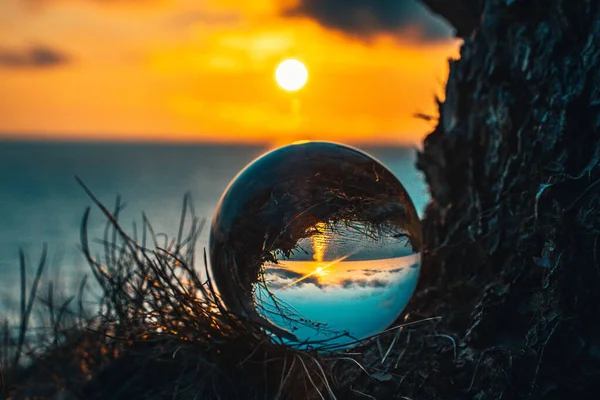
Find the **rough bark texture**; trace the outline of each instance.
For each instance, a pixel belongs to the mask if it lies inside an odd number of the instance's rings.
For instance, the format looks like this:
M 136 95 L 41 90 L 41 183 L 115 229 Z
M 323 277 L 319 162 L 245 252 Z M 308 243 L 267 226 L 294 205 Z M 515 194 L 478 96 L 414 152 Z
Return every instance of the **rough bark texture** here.
M 438 379 L 446 383 L 411 392 L 419 399 L 426 395 L 435 398 L 597 398 L 600 385 L 600 261 L 598 251 L 600 228 L 600 8 L 598 0 L 538 0 L 424 1 L 452 22 L 457 18 L 448 6 L 483 6 L 480 20 L 472 31 L 462 18 L 459 31 L 465 35 L 460 60 L 452 61 L 445 102 L 441 104 L 438 128 L 427 137 L 417 165 L 425 172 L 433 197 L 424 222 L 424 273 L 413 307 L 425 315 L 442 315 L 445 321 L 438 328 L 457 339 L 458 350 L 456 366 Z M 440 375 L 439 368 L 430 367 L 427 376 Z

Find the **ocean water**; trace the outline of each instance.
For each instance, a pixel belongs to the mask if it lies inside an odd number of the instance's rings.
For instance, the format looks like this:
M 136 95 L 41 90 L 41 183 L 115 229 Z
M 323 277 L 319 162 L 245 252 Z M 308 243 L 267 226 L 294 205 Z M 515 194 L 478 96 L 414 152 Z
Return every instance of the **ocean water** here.
M 74 178 L 78 175 L 102 203 L 110 209 L 114 207 L 116 197 L 120 195 L 126 206 L 120 217 L 122 225 L 132 233 L 134 220 L 141 224 L 141 212 L 145 212 L 156 231 L 172 236 L 176 235 L 184 193 L 190 192 L 197 215 L 210 221 L 222 193 L 228 184 L 245 165 L 269 149 L 258 146 L 128 144 L 41 142 L 0 142 L 0 315 L 16 312 L 19 293 L 19 248 L 23 249 L 26 256 L 29 283 L 31 282 L 44 242 L 48 245 L 48 264 L 42 280 L 42 286 L 53 280 L 58 293 L 73 293 L 82 277 L 90 272 L 79 246 L 80 227 L 84 210 L 93 203 Z M 384 163 L 403 183 L 421 216 L 429 198 L 422 174 L 415 168 L 416 150 L 407 148 L 381 147 L 360 147 Z M 102 237 L 105 220 L 98 209 L 93 206 L 89 225 L 91 239 Z M 210 227 L 208 223 L 199 238 L 198 248 L 207 247 Z

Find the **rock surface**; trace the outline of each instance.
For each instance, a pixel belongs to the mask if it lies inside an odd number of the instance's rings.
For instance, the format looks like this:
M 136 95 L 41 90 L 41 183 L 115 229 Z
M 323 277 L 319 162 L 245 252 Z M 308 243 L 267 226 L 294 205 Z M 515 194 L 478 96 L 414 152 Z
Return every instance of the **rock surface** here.
M 412 305 L 421 312 L 441 315 L 445 321 L 440 327 L 456 339 L 458 348 L 456 367 L 468 374 L 466 382 L 451 376 L 439 377 L 467 398 L 587 398 L 598 385 L 600 374 L 598 346 L 600 339 L 600 266 L 598 256 L 600 221 L 600 3 L 589 0 L 500 0 L 443 2 L 428 0 L 424 1 L 453 22 L 456 17 L 442 3 L 482 9 L 479 25 L 458 29 L 465 35 L 460 60 L 452 61 L 445 100 L 440 106 L 440 119 L 435 131 L 427 137 L 417 165 L 425 172 L 433 197 L 424 222 L 424 271 L 420 295 Z M 435 398 L 455 398 L 446 392 L 432 388 Z

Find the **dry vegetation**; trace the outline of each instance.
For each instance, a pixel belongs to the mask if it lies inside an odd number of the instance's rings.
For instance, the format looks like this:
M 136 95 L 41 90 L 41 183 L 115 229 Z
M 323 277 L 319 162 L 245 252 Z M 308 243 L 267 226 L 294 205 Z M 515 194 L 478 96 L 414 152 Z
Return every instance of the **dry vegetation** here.
M 204 224 L 193 212 L 189 198 L 185 196 L 179 231 L 172 240 L 156 235 L 148 219 L 144 217 L 140 238 L 131 237 L 119 224 L 120 199 L 111 212 L 87 192 L 108 220 L 103 239 L 98 241 L 103 254 L 93 257 L 94 245 L 88 238 L 89 208 L 84 215 L 81 228 L 81 246 L 103 294 L 96 315 L 86 316 L 83 298 L 86 281 L 81 282 L 77 295 L 57 304 L 50 282 L 47 298 L 38 293 L 38 283 L 45 264 L 45 256 L 41 259 L 33 286 L 23 289 L 21 324 L 15 337 L 6 323 L 2 335 L 3 397 L 8 398 L 155 398 L 237 398 L 244 399 L 267 398 L 346 398 L 365 395 L 373 389 L 350 383 L 363 374 L 372 382 L 387 382 L 400 377 L 392 371 L 409 356 L 410 343 L 435 342 L 435 318 L 407 322 L 369 340 L 370 348 L 359 342 L 353 351 L 336 351 L 333 345 L 320 353 L 299 350 L 279 343 L 259 327 L 229 314 L 217 296 L 205 269 L 196 270 L 194 264 L 206 265 L 206 259 L 195 262 L 196 239 Z M 45 308 L 53 324 L 38 335 L 29 336 L 27 325 L 35 299 Z M 444 346 L 454 358 L 456 351 L 454 339 L 442 336 Z M 429 332 L 425 339 L 417 340 L 412 332 L 419 329 Z M 26 266 L 23 261 L 21 271 L 25 283 Z

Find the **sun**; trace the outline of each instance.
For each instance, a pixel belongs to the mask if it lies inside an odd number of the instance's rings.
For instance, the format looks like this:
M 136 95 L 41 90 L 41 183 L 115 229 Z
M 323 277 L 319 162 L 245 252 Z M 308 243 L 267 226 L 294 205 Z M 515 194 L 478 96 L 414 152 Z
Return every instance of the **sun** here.
M 275 78 L 279 86 L 285 90 L 290 91 L 296 91 L 302 88 L 306 83 L 308 79 L 308 73 L 307 69 L 303 63 L 295 59 L 286 59 L 277 66 L 275 74 Z

